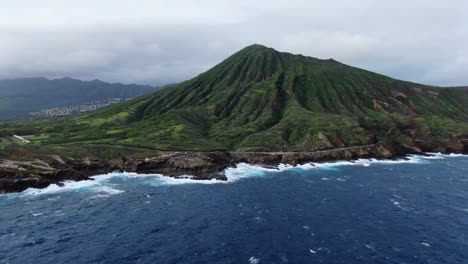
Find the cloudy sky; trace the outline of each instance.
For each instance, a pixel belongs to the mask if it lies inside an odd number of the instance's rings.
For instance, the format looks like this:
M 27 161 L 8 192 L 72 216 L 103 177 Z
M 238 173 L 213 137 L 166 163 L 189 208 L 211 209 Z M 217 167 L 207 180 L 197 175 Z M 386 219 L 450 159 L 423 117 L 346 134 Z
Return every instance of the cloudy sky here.
M 280 50 L 321 58 L 333 58 L 342 62 L 392 76 L 396 78 L 437 85 L 468 85 L 468 0 L 325 0 L 238 0 L 234 1 L 214 0 L 189 1 L 185 0 L 160 1 L 156 0 L 0 0 L 0 78 L 43 76 L 51 78 L 70 77 L 89 80 L 96 79 L 113 82 L 148 84 L 156 85 L 181 81 L 194 76 L 218 63 L 226 57 L 247 45 L 258 43 Z

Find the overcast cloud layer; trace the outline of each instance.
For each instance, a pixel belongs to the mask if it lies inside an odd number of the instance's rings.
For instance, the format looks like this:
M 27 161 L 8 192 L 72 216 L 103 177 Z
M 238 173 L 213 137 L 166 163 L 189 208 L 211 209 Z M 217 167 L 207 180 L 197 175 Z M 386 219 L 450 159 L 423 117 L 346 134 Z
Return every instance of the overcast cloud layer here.
M 276 49 L 325 59 L 332 58 L 342 62 L 406 80 L 443 86 L 468 85 L 468 1 L 462 0 L 340 0 L 315 1 L 311 0 L 252 0 L 227 1 L 217 0 L 200 1 L 174 0 L 168 1 L 80 0 L 0 0 L 0 78 L 43 76 L 51 78 L 70 77 L 89 80 L 96 79 L 113 82 L 148 84 L 157 85 L 182 81 L 203 72 L 243 47 L 257 42 Z

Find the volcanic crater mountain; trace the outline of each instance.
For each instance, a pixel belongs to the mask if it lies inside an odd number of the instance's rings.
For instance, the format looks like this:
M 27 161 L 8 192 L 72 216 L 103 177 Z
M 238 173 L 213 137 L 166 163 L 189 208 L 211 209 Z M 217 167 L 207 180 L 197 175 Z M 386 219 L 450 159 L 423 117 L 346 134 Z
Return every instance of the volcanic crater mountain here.
M 310 151 L 373 144 L 384 141 L 391 141 L 410 150 L 444 150 L 450 149 L 467 150 L 461 139 L 468 138 L 468 90 L 464 88 L 445 88 L 429 86 L 395 79 L 340 63 L 332 59 L 324 60 L 281 52 L 259 45 L 253 45 L 242 49 L 211 69 L 192 79 L 171 87 L 89 114 L 48 124 L 37 124 L 34 133 L 40 136 L 30 138 L 34 143 L 45 145 L 57 145 L 74 142 L 141 147 L 166 150 L 189 150 L 206 151 L 210 150 L 269 151 Z

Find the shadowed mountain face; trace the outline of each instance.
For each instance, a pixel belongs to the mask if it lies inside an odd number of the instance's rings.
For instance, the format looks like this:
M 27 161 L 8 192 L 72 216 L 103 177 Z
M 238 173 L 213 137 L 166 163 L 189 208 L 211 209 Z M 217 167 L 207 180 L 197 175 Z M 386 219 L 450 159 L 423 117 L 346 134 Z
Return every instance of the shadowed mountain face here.
M 10 119 L 30 113 L 48 108 L 77 105 L 88 102 L 105 100 L 113 98 L 119 98 L 124 100 L 148 93 L 157 89 L 149 86 L 135 85 L 112 84 L 99 81 L 82 81 L 69 78 L 50 80 L 43 78 L 21 78 L 23 79 L 0 80 L 0 120 Z
M 411 148 L 417 145 L 424 149 L 425 145 L 414 142 L 425 141 L 434 144 L 441 140 L 468 135 L 468 90 L 464 88 L 439 88 L 397 80 L 382 75 L 345 65 L 333 60 L 323 60 L 280 52 L 260 45 L 252 45 L 238 52 L 208 71 L 188 81 L 98 112 L 42 127 L 42 133 L 49 135 L 40 142 L 44 144 L 52 144 L 82 141 L 96 143 L 107 143 L 167 149 L 201 150 L 224 149 L 253 150 L 278 150 L 307 151 L 369 144 L 391 139 Z

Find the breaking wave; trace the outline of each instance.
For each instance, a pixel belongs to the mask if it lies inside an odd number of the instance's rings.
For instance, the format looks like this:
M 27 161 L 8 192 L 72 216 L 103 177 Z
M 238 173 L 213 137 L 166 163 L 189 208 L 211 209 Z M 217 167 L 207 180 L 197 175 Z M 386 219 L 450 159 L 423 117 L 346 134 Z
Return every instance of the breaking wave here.
M 113 172 L 115 173 L 110 173 L 91 177 L 92 180 L 80 181 L 66 181 L 61 184 L 52 184 L 47 187 L 42 189 L 34 188 L 29 188 L 21 193 L 19 197 L 26 197 L 33 196 L 58 194 L 68 192 L 88 192 L 96 194 L 93 198 L 110 197 L 108 196 L 124 193 L 125 191 L 121 190 L 124 184 L 111 182 L 115 179 L 121 179 L 125 180 L 130 179 L 145 179 L 144 183 L 148 183 L 153 186 L 191 184 L 202 184 L 225 183 L 227 181 L 213 180 L 197 180 L 191 179 L 192 176 L 188 175 L 183 178 L 178 179 L 170 177 L 166 177 L 160 174 L 147 174 L 127 173 Z
M 60 185 L 56 184 L 52 184 L 45 188 L 41 189 L 33 188 L 29 188 L 21 193 L 21 197 L 35 196 L 39 195 L 43 195 L 58 194 L 66 192 L 77 192 L 86 191 L 102 195 L 103 196 L 108 196 L 122 193 L 125 191 L 114 188 L 111 186 L 103 185 L 100 180 L 89 180 L 85 181 L 77 181 L 79 182 L 71 181 L 67 181 Z
M 286 164 L 280 164 L 275 167 L 265 167 L 244 163 L 237 164 L 235 167 L 231 167 L 225 170 L 225 173 L 228 179 L 228 182 L 234 182 L 245 178 L 258 177 L 262 177 L 269 173 L 282 172 L 288 170 L 300 169 L 301 170 L 313 170 L 317 169 L 328 170 L 335 170 L 343 166 L 362 166 L 367 167 L 376 164 L 387 164 L 391 165 L 404 164 L 422 164 L 430 162 L 430 160 L 458 157 L 468 157 L 468 155 L 458 154 L 427 153 L 427 155 L 408 155 L 407 157 L 399 159 L 393 159 L 381 160 L 372 158 L 370 159 L 360 159 L 352 161 L 321 162 L 312 162 L 294 166 Z
M 431 160 L 437 160 L 455 157 L 468 157 L 468 155 L 456 154 L 426 153 L 429 154 L 425 156 L 419 155 L 410 155 L 401 159 L 389 160 L 367 159 L 360 159 L 352 161 L 320 162 L 311 162 L 295 166 L 286 164 L 280 164 L 274 167 L 266 167 L 244 163 L 240 163 L 232 167 L 227 168 L 224 172 L 228 181 L 216 180 L 194 180 L 191 175 L 187 175 L 183 178 L 175 178 L 169 177 L 159 174 L 142 174 L 123 172 L 125 173 L 111 173 L 92 177 L 93 180 L 81 181 L 77 182 L 71 181 L 64 182 L 62 185 L 53 184 L 43 189 L 28 188 L 18 196 L 22 197 L 51 194 L 57 194 L 67 192 L 80 192 L 84 191 L 97 194 L 93 197 L 106 197 L 126 192 L 122 190 L 123 184 L 113 183 L 112 179 L 144 179 L 143 183 L 153 186 L 192 184 L 222 184 L 231 183 L 248 178 L 259 177 L 263 177 L 288 170 L 335 170 L 343 166 L 362 166 L 367 167 L 376 164 L 402 164 L 406 163 L 415 164 L 421 164 L 431 162 Z

